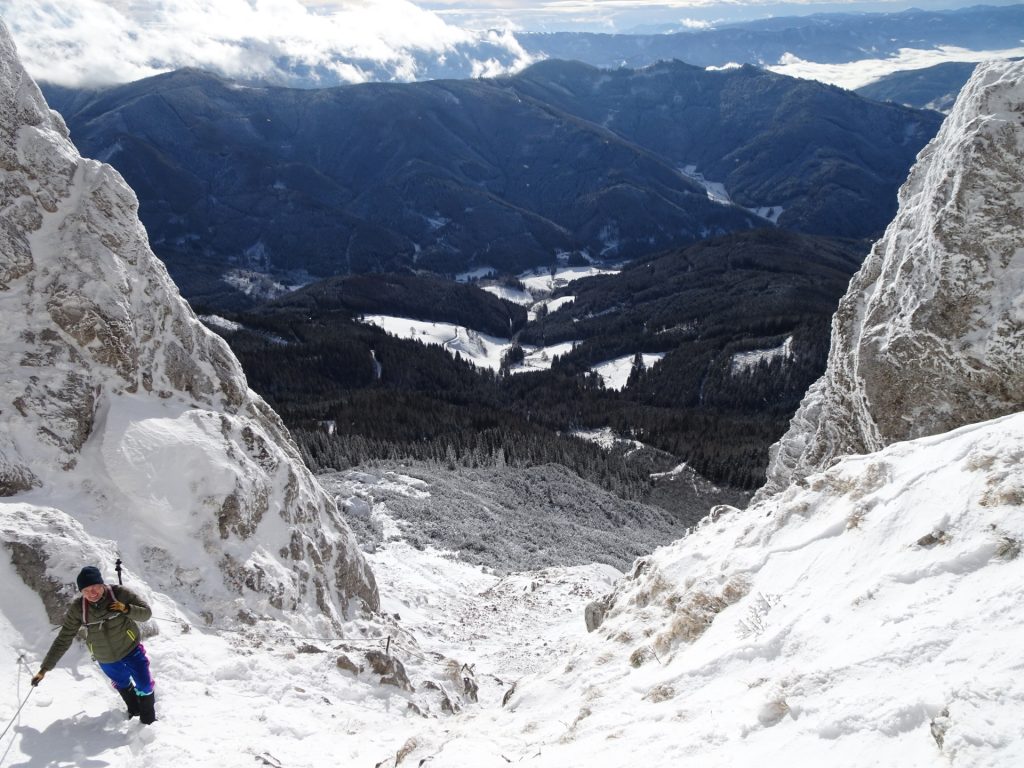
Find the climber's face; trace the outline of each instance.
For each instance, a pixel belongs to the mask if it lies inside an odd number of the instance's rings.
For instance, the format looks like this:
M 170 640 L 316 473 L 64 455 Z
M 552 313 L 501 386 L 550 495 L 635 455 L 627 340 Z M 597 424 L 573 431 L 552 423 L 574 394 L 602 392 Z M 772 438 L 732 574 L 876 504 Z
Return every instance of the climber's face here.
M 82 589 L 82 594 L 90 603 L 97 603 L 104 593 L 104 586 L 100 584 L 93 584 L 95 585 L 90 585 Z

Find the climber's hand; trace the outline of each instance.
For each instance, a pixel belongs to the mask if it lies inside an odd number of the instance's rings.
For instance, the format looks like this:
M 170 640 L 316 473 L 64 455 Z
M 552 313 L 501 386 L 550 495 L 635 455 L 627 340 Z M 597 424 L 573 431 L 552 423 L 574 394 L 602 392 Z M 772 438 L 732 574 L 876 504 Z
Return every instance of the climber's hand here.
M 43 679 L 46 673 L 41 670 L 35 675 L 34 675 L 31 681 L 31 685 L 34 687 L 38 685 Z
M 118 612 L 123 613 L 129 613 L 129 607 L 125 604 L 119 601 L 115 601 L 109 606 L 109 610 Z

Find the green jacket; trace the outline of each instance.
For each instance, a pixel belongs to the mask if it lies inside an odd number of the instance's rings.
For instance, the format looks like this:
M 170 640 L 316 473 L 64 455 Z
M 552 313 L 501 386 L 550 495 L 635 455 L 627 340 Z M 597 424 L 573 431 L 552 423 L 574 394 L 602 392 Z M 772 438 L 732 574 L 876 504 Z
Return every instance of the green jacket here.
M 71 645 L 80 628 L 86 626 L 86 642 L 91 654 L 97 662 L 106 663 L 118 661 L 133 651 L 140 644 L 140 632 L 137 622 L 143 622 L 151 618 L 152 612 L 148 604 L 128 588 L 118 585 L 108 586 L 98 603 L 90 603 L 81 596 L 69 605 L 63 624 L 41 665 L 41 670 L 45 672 L 53 669 Z M 111 595 L 130 608 L 127 614 L 108 610 L 112 602 Z

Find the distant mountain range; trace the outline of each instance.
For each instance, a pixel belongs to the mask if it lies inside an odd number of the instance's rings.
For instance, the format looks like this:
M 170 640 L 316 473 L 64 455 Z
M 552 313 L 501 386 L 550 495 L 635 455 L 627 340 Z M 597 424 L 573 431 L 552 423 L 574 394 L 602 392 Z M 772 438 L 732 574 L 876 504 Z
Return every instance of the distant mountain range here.
M 663 59 L 679 59 L 698 66 L 721 66 L 732 62 L 760 65 L 778 64 L 785 54 L 820 63 L 841 63 L 896 55 L 902 49 L 933 49 L 945 45 L 977 50 L 992 50 L 1020 47 L 1024 20 L 1024 5 L 1000 6 L 979 6 L 947 11 L 908 10 L 894 13 L 846 14 L 817 14 L 799 17 L 770 18 L 726 25 L 712 29 L 680 32 L 673 34 L 627 35 L 584 33 L 517 34 L 517 38 L 529 53 L 553 58 L 572 59 L 603 67 L 642 67 Z
M 619 260 L 776 220 L 780 226 L 812 233 L 857 237 L 878 235 L 895 210 L 895 194 L 916 154 L 939 128 L 940 115 L 869 101 L 843 90 L 747 67 L 714 73 L 673 61 L 642 70 L 600 70 L 582 64 L 548 61 L 511 78 L 407 84 L 370 84 L 313 91 L 247 87 L 190 69 L 92 93 L 47 88 L 49 102 L 63 113 L 80 150 L 114 164 L 136 191 L 151 243 L 188 297 L 215 300 L 233 291 L 221 279 L 233 267 L 281 274 L 298 269 L 316 276 L 413 268 L 450 274 L 480 264 L 506 271 L 553 263 L 557 255 Z
M 857 93 L 868 98 L 902 104 L 911 107 L 932 109 L 944 112 L 950 111 L 959 93 L 977 66 L 977 62 L 948 62 L 929 67 L 892 73 L 866 86 L 856 89 Z

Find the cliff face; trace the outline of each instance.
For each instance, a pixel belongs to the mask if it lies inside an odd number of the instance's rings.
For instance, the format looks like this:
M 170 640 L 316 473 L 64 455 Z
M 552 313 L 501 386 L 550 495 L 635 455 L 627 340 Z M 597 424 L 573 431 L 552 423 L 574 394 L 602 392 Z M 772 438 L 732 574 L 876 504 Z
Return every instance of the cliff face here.
M 373 578 L 335 504 L 311 476 L 278 416 L 247 384 L 239 364 L 224 342 L 199 323 L 148 246 L 134 193 L 110 166 L 78 156 L 61 118 L 49 108 L 19 62 L 7 29 L 0 24 L 0 479 L 0 539 L 50 573 L 49 584 L 66 580 L 77 559 L 118 554 L 155 589 L 186 592 L 205 610 L 243 599 L 238 612 L 294 610 L 314 621 L 341 621 L 355 598 L 374 611 L 379 602 Z M 47 531 L 71 532 L 61 545 Z
M 1024 405 L 1024 62 L 994 62 L 979 66 L 934 141 L 923 150 L 899 196 L 899 212 L 852 281 L 833 320 L 832 343 L 827 372 L 808 392 L 785 437 L 773 448 L 766 486 L 758 493 L 761 499 L 814 472 L 824 469 L 836 456 L 874 451 L 897 441 L 935 434 L 1017 411 Z

